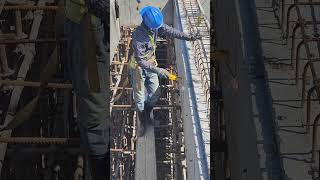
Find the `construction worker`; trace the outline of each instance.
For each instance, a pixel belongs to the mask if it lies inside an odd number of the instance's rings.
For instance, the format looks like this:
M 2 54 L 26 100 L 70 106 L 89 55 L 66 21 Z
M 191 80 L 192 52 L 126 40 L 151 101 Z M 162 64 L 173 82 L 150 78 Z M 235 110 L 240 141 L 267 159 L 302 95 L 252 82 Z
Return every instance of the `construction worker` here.
M 109 109 L 108 94 L 107 89 L 109 88 L 106 81 L 107 80 L 109 64 L 106 44 L 105 39 L 105 34 L 104 25 L 101 19 L 93 15 L 88 13 L 88 9 L 84 0 L 66 0 L 65 9 L 66 18 L 64 27 L 65 35 L 67 39 L 68 68 L 71 80 L 76 94 L 78 98 L 78 108 L 79 110 L 77 120 L 79 124 L 80 135 L 83 143 L 87 149 L 90 156 L 91 175 L 93 180 L 105 180 L 109 175 L 108 170 L 109 172 L 109 131 L 108 127 Z M 100 88 L 99 92 L 93 91 L 90 87 L 88 74 L 90 73 L 88 70 L 88 64 L 85 58 L 85 55 L 88 50 L 94 46 L 96 47 L 96 62 L 99 76 Z M 90 28 L 90 30 L 94 37 L 93 44 L 85 44 L 86 30 L 85 28 Z M 87 27 L 84 19 L 90 15 L 91 20 L 91 24 Z M 91 5 L 95 4 L 93 0 Z
M 160 95 L 159 81 L 158 76 L 161 78 L 168 78 L 171 74 L 165 69 L 157 67 L 157 62 L 155 57 L 156 44 L 158 36 L 166 36 L 179 39 L 193 41 L 201 38 L 199 34 L 193 35 L 188 35 L 173 28 L 163 23 L 163 16 L 161 12 L 158 8 L 150 6 L 146 6 L 139 12 L 142 17 L 142 22 L 135 30 L 132 35 L 132 42 L 133 54 L 131 57 L 129 65 L 130 65 L 131 82 L 133 87 L 135 104 L 138 111 L 138 118 L 139 116 L 137 135 L 139 136 L 143 136 L 145 132 L 147 122 L 154 123 L 153 114 L 153 108 L 157 101 Z

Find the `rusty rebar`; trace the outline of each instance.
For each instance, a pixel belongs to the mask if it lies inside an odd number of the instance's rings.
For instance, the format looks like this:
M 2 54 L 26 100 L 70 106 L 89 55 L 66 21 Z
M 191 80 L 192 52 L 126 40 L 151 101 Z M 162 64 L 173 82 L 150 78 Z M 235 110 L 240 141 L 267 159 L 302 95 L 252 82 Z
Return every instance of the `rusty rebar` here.
M 307 117 L 306 124 L 307 132 L 311 131 L 310 130 L 310 115 L 311 107 L 310 109 L 311 103 L 311 96 L 316 87 L 317 86 L 314 86 L 308 90 L 307 101 L 307 111 L 306 109 L 307 113 Z
M 298 24 L 297 22 L 296 25 L 293 29 L 292 36 L 291 51 L 291 58 L 290 65 L 293 66 L 293 61 L 295 54 L 295 49 L 294 51 L 295 45 L 295 35 L 296 31 L 300 26 L 299 22 Z
M 281 17 L 281 28 L 283 35 L 284 33 L 284 27 L 283 27 L 285 19 L 285 14 L 284 16 L 285 12 L 285 0 L 281 0 L 282 7 L 281 10 L 282 8 Z
M 112 105 L 111 107 L 116 110 L 134 110 L 136 107 L 133 105 Z M 178 105 L 157 105 L 152 109 L 157 110 L 164 110 L 168 109 L 169 111 L 169 109 L 180 108 L 180 106 Z
M 315 157 L 316 149 L 315 145 L 316 147 L 316 142 L 318 141 L 317 130 L 318 132 L 318 127 L 317 125 L 320 118 L 320 112 L 316 117 L 313 124 L 313 129 L 312 144 L 312 162 L 315 162 Z
M 0 33 L 0 40 L 7 39 L 16 39 L 17 38 L 15 33 Z
M 310 70 L 314 69 L 313 61 L 308 61 L 305 65 L 304 67 L 302 81 L 302 94 L 301 105 L 303 108 L 305 97 L 306 81 L 306 74 L 309 66 Z M 317 90 L 317 92 L 320 92 L 320 90 Z M 315 83 L 313 84 L 317 84 L 319 83 Z M 319 96 L 320 94 L 318 94 L 318 98 Z
M 309 42 L 315 42 L 320 41 L 320 38 L 313 38 L 309 39 L 305 39 L 301 41 L 298 45 L 296 49 L 296 59 L 295 76 L 295 81 L 297 85 L 299 72 L 300 55 L 300 50 L 303 44 L 304 46 L 305 44 L 307 55 L 308 60 L 311 61 L 311 57 L 310 52 L 307 47 L 306 47 Z M 316 79 L 316 74 L 314 69 L 313 66 L 309 66 L 311 67 L 311 71 L 314 79 L 315 77 Z M 320 95 L 320 92 L 319 93 Z
M 55 145 L 62 144 L 78 144 L 80 143 L 80 139 L 76 138 L 57 138 L 39 137 L 0 137 L 0 143 L 20 144 L 57 144 Z
M 293 4 L 289 6 L 287 13 L 286 27 L 286 31 L 284 32 L 286 32 L 285 37 L 288 38 L 289 30 L 290 17 L 291 11 L 296 5 L 297 4 Z
M 293 61 L 295 54 L 294 55 L 295 42 L 296 30 L 299 28 L 301 28 L 301 25 L 298 21 L 293 29 L 292 36 L 291 51 L 291 64 L 289 65 L 293 65 Z M 312 21 L 307 21 L 302 25 L 307 25 L 315 23 Z M 316 22 L 316 24 L 320 24 L 320 20 L 319 22 Z M 288 39 L 288 35 L 289 35 L 288 33 L 286 39 Z
M 204 44 L 202 40 L 199 40 L 197 41 L 192 42 L 192 44 L 195 50 L 195 57 L 194 59 L 195 65 L 198 70 L 199 71 L 202 82 L 202 87 L 204 87 L 204 93 L 206 93 L 206 100 L 208 101 L 208 94 L 205 92 L 209 92 L 207 91 L 208 89 L 206 88 L 210 88 L 210 76 L 209 78 L 210 70 L 208 73 L 204 66 L 200 67 L 201 64 L 205 64 L 204 63 L 200 63 L 205 61 L 208 62 L 211 60 L 208 61 L 207 52 L 207 51 Z M 193 23 L 195 19 L 191 20 L 191 18 L 188 14 L 188 10 L 187 10 L 185 2 L 183 0 L 182 4 L 183 3 L 184 10 L 186 13 L 187 19 L 187 23 L 189 24 L 188 28 L 190 32 L 195 32 L 195 28 L 196 29 L 200 31 L 197 26 Z M 192 5 L 190 5 L 192 16 L 193 19 L 194 17 Z M 209 32 L 210 32 L 209 28 L 208 31 Z
M 295 1 L 295 3 L 289 6 L 287 13 L 286 29 L 286 33 L 285 36 L 287 39 L 289 32 L 289 28 L 290 20 L 291 10 L 296 7 L 298 8 L 299 5 L 304 5 L 302 6 L 311 5 L 320 5 L 320 2 L 301 2 Z
M 42 6 L 26 5 L 13 5 L 11 6 L 5 6 L 4 5 L 3 10 L 7 11 L 14 10 L 18 10 L 25 11 L 32 10 L 30 11 L 37 10 L 52 11 L 56 11 L 60 8 L 57 6 Z
M 72 84 L 62 83 L 49 83 L 45 85 L 43 85 L 39 82 L 26 81 L 20 80 L 10 80 L 6 79 L 4 80 L 0 80 L 0 85 L 18 86 L 33 87 L 38 87 L 42 86 L 50 88 L 67 89 L 71 89 L 73 88 Z
M 38 43 L 36 44 L 43 43 L 58 43 L 68 40 L 64 38 L 61 39 L 2 39 L 0 40 L 0 44 L 17 44 L 34 43 Z

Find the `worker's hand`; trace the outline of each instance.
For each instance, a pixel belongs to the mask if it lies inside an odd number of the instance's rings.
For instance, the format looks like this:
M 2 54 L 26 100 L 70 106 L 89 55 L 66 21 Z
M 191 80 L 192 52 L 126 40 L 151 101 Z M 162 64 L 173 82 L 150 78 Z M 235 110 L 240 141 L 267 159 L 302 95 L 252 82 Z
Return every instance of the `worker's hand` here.
M 190 38 L 191 41 L 194 41 L 198 39 L 201 39 L 201 35 L 198 33 L 196 34 L 192 34 Z
M 169 78 L 170 74 L 167 70 L 162 68 L 158 68 L 158 72 L 157 73 L 160 78 Z

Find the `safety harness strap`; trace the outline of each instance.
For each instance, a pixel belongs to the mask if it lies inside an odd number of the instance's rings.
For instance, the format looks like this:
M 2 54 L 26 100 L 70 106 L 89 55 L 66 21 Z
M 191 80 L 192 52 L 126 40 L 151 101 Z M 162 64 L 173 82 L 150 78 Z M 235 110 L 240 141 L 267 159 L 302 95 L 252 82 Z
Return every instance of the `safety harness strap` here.
M 153 52 L 151 52 L 152 54 L 151 53 L 151 58 L 148 60 L 155 64 L 156 67 L 158 64 L 155 57 L 156 57 L 156 44 L 155 40 L 156 36 L 155 34 L 151 35 L 150 34 L 146 28 L 142 26 L 143 30 L 147 33 L 150 41 L 153 48 Z M 131 59 L 129 65 L 130 68 L 135 69 L 138 65 L 134 57 L 135 57 L 135 52 Z M 150 57 L 150 54 L 146 53 L 143 57 L 143 58 L 147 58 Z

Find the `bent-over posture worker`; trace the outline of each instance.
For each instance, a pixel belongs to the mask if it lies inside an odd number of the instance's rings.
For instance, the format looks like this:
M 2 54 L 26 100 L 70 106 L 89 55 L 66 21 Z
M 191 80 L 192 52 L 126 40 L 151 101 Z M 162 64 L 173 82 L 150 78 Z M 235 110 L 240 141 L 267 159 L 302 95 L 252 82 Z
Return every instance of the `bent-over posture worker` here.
M 176 38 L 184 40 L 193 41 L 202 38 L 198 35 L 188 35 L 173 28 L 163 23 L 163 15 L 159 9 L 151 6 L 146 6 L 140 11 L 143 21 L 135 30 L 132 35 L 132 42 L 133 54 L 130 61 L 131 82 L 133 87 L 135 104 L 138 111 L 138 118 L 139 116 L 137 135 L 142 136 L 144 135 L 147 121 L 154 122 L 153 115 L 153 108 L 159 98 L 160 94 L 159 81 L 158 76 L 161 78 L 169 78 L 170 74 L 166 69 L 157 67 L 157 63 L 155 53 L 158 36 L 164 37 L 167 36 L 172 38 Z

